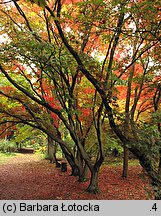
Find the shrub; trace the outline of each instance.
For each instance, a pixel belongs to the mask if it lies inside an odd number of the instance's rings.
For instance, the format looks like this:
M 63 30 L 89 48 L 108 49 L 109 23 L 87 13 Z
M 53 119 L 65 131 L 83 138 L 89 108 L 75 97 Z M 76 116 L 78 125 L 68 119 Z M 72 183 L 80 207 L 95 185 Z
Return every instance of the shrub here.
M 36 151 L 36 153 L 45 154 L 47 153 L 47 147 L 45 146 L 41 146 L 43 147 L 39 147 Z
M 15 152 L 17 149 L 16 143 L 5 139 L 1 139 L 3 140 L 0 140 L 0 151 L 5 153 L 8 152 Z

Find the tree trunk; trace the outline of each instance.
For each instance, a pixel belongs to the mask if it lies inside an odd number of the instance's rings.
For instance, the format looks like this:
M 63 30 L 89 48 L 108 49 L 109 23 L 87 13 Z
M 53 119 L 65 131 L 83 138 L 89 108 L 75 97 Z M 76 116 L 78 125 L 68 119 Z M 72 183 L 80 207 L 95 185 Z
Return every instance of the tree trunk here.
M 155 195 L 155 200 L 161 200 L 161 193 L 159 194 L 156 196 Z
M 157 200 L 161 200 L 161 185 L 159 185 L 158 188 L 157 193 L 156 191 L 155 199 Z M 158 173 L 160 180 L 161 178 L 161 150 L 160 148 L 159 155 L 159 162 Z
M 73 157 L 70 155 L 69 154 L 63 146 L 61 146 L 62 151 L 65 156 L 66 159 L 71 167 L 72 171 L 71 175 L 76 176 L 80 175 L 79 174 L 78 166 L 76 164 Z
M 73 165 L 72 167 L 71 165 L 72 171 L 71 176 L 78 176 L 79 174 L 79 172 L 77 166 Z
M 155 196 L 155 200 L 161 200 L 161 187 L 159 188 L 158 188 Z
M 61 164 L 61 172 L 67 172 L 67 162 L 66 161 L 62 161 Z
M 68 162 L 70 166 L 72 171 L 71 172 L 71 176 L 78 176 L 79 174 L 79 170 L 73 159 L 68 155 L 65 154 L 65 157 Z
M 96 194 L 100 192 L 98 184 L 98 171 L 94 170 L 92 170 L 91 174 L 90 183 L 87 189 L 87 192 L 91 193 Z
M 124 151 L 123 164 L 123 171 L 122 176 L 123 178 L 127 178 L 128 176 L 128 164 L 129 156 L 129 152 L 127 147 L 124 147 Z
M 88 167 L 86 163 L 82 171 L 83 172 L 79 174 L 79 179 L 78 180 L 79 182 L 83 182 L 87 181 L 88 177 L 87 179 L 88 171 Z
M 158 182 L 157 181 L 153 181 L 152 184 L 153 191 L 155 196 L 155 200 L 161 200 L 161 184 Z
M 161 151 L 160 149 L 159 156 L 159 162 L 158 173 L 161 179 Z
M 133 154 L 137 156 L 141 165 L 145 171 L 146 171 L 152 186 L 156 201 L 157 200 L 161 200 L 161 178 L 158 173 L 158 172 L 155 171 L 152 165 L 151 161 L 146 154 L 145 155 L 143 149 L 141 150 L 139 150 L 135 147 L 132 148 L 130 148 L 130 150 Z
M 48 138 L 48 147 L 47 145 L 48 149 L 48 154 L 47 158 L 51 161 L 49 162 L 55 163 L 56 161 L 55 160 L 56 156 L 53 154 L 56 154 L 55 145 L 54 140 L 52 140 L 49 136 Z
M 77 162 L 79 164 L 78 169 L 78 174 L 79 178 L 78 179 L 79 182 L 83 182 L 86 181 L 86 171 L 85 173 L 86 164 L 84 167 L 84 161 L 82 156 L 79 150 L 77 149 L 75 149 L 75 153 Z

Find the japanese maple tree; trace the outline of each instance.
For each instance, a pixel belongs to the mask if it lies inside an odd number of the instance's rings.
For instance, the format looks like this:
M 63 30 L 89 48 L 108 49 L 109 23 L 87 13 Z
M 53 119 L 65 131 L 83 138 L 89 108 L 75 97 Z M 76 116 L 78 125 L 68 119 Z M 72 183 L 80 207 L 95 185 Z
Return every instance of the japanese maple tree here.
M 141 117 L 135 113 L 143 108 L 143 104 L 150 104 L 146 99 L 147 93 L 154 98 L 154 103 L 155 111 L 159 111 L 160 92 L 159 81 L 156 87 L 152 86 L 159 75 L 160 71 L 160 9 L 160 1 L 155 1 L 151 2 L 147 1 L 104 0 L 82 1 L 63 1 L 59 0 L 53 1 L 35 0 L 29 1 L 14 1 L 7 3 L 1 5 L 1 13 L 3 28 L 2 32 L 8 35 L 8 43 L 1 45 L 1 59 L 0 69 L 4 77 L 30 100 L 39 107 L 41 107 L 41 117 L 44 109 L 55 114 L 63 124 L 73 140 L 79 151 L 80 155 L 88 166 L 91 173 L 91 179 L 89 191 L 98 192 L 98 173 L 104 157 L 101 139 L 101 121 L 102 113 L 103 109 L 108 117 L 110 126 L 126 148 L 136 155 L 157 190 L 155 190 L 157 198 L 161 196 L 160 192 L 161 184 L 160 172 L 158 172 L 158 165 L 154 170 L 153 161 L 153 149 L 147 148 L 150 144 L 140 132 L 147 131 L 142 124 L 137 125 L 136 120 Z M 91 161 L 82 141 L 85 137 L 85 126 L 90 123 L 82 116 L 83 112 L 90 120 L 94 107 L 87 105 L 96 98 L 97 114 L 96 126 L 99 150 L 98 155 L 98 160 L 93 164 Z M 39 114 L 40 121 L 38 127 L 45 131 L 66 150 L 66 153 L 74 163 L 79 171 L 80 177 L 83 173 L 83 163 L 79 163 L 78 157 L 74 157 L 73 152 L 60 136 L 59 130 L 50 126 L 52 122 L 48 122 L 48 129 L 45 121 L 41 119 Z M 59 101 L 60 108 L 54 107 L 49 98 L 46 98 L 44 89 L 43 82 L 50 83 L 50 88 L 54 93 L 55 99 Z M 16 62 L 29 66 L 32 72 L 29 74 L 26 69 L 21 69 L 21 80 L 16 81 L 17 76 L 13 67 Z M 124 105 L 120 112 L 114 105 L 124 98 Z M 116 95 L 121 88 L 125 91 L 125 95 L 117 101 Z M 89 89 L 78 86 L 86 79 L 89 86 L 94 85 Z M 85 99 L 81 99 L 85 96 L 76 91 L 81 88 L 89 95 Z M 160 142 L 155 142 L 157 154 L 160 156 Z M 123 113 L 121 125 L 119 117 Z M 151 107 L 145 111 L 151 113 Z M 156 67 L 150 67 L 150 62 Z M 37 20 L 37 22 L 33 22 L 33 17 Z M 143 123 L 148 123 L 145 119 Z M 91 100 L 90 95 L 94 98 Z

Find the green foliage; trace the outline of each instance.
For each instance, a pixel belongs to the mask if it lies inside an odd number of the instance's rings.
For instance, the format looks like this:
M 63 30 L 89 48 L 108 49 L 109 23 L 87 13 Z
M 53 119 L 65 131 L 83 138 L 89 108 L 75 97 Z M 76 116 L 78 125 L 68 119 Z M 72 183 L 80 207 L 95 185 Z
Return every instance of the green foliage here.
M 9 152 L 7 153 L 15 152 L 17 148 L 16 143 L 12 141 L 9 141 L 5 139 L 1 139 L 3 140 L 0 140 L 0 151 L 4 153 L 6 153 Z
M 112 135 L 114 134 L 106 128 L 104 127 L 102 131 L 102 140 L 104 151 L 105 156 L 108 156 L 112 154 L 115 148 L 119 155 L 122 154 L 123 150 L 123 149 L 120 144 L 120 141 Z M 96 132 L 93 126 L 90 131 L 86 140 L 86 150 L 90 156 L 91 157 L 95 157 L 97 156 L 98 148 L 97 137 Z
M 98 149 L 97 137 L 96 132 L 94 127 L 93 126 L 90 130 L 86 139 L 85 147 L 88 154 L 91 158 L 94 157 L 98 156 L 97 155 Z
M 116 158 L 112 157 L 107 157 L 104 162 L 104 164 L 105 164 L 109 166 L 123 166 L 123 158 L 119 157 L 114 157 Z M 130 159 L 128 165 L 131 166 L 140 166 L 139 161 L 136 159 Z
M 105 156 L 108 156 L 112 154 L 114 149 L 117 151 L 118 151 L 118 153 L 119 155 L 123 153 L 123 149 L 121 145 L 122 143 L 120 141 L 114 134 L 110 129 L 111 128 L 107 127 L 107 123 L 106 125 L 105 123 L 102 129 L 102 141 L 103 143 Z
M 159 161 L 160 155 L 159 150 L 160 152 L 161 142 L 161 136 L 156 125 L 149 123 L 143 124 L 142 123 L 138 129 L 137 133 L 139 140 L 139 142 L 135 144 L 139 146 L 144 149 L 144 151 L 151 162 L 153 168 L 156 173 L 158 172 Z
M 123 149 L 122 146 L 121 146 L 119 141 L 117 141 L 119 140 L 113 137 L 108 136 L 107 139 L 107 146 L 106 150 L 105 150 L 107 154 L 112 153 L 112 152 L 115 148 L 117 150 L 119 154 L 122 154 L 123 153 Z
M 17 129 L 18 129 L 15 134 L 15 142 L 19 143 L 20 144 L 22 145 L 20 146 L 27 147 L 31 147 L 35 149 L 36 150 L 40 148 L 41 146 L 45 146 L 47 145 L 46 136 L 47 135 L 44 135 L 41 131 L 34 129 L 27 125 L 22 125 L 20 124 Z
M 47 146 L 42 146 L 38 148 L 37 147 L 36 153 L 39 154 L 45 154 L 46 156 L 47 152 Z
M 65 128 L 63 125 L 60 125 L 59 131 L 61 132 L 63 139 L 71 148 L 74 148 L 75 145 L 74 142 L 69 133 Z M 58 148 L 60 151 L 59 147 L 58 145 Z
M 158 110 L 154 113 L 152 113 L 152 117 L 151 121 L 155 124 L 160 123 L 161 121 L 161 111 L 159 110 Z

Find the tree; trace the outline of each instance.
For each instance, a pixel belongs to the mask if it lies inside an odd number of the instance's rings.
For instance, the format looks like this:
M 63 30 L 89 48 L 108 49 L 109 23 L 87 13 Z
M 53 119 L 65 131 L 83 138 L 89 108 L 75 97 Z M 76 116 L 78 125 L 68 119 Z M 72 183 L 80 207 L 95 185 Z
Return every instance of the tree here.
M 158 190 L 158 194 L 160 190 L 160 177 L 154 170 L 151 163 L 151 160 L 143 147 L 137 145 L 137 143 L 141 143 L 141 140 L 134 139 L 136 134 L 134 130 L 132 132 L 133 137 L 129 137 L 124 134 L 120 129 L 115 121 L 113 113 L 113 109 L 110 104 L 109 100 L 109 96 L 111 96 L 111 91 L 116 80 L 112 83 L 109 75 L 113 75 L 114 54 L 116 53 L 116 47 L 123 44 L 118 43 L 120 38 L 124 38 L 124 34 L 129 38 L 135 37 L 138 39 L 136 52 L 130 57 L 128 53 L 125 57 L 127 64 L 123 65 L 120 72 L 119 78 L 137 61 L 146 53 L 150 56 L 149 52 L 153 52 L 154 48 L 160 43 L 159 31 L 160 21 L 158 24 L 158 7 L 160 3 L 156 1 L 151 5 L 147 2 L 141 1 L 138 3 L 129 4 L 129 2 L 121 1 L 119 5 L 117 1 L 112 1 L 114 4 L 118 19 L 113 37 L 111 41 L 107 50 L 105 61 L 109 59 L 106 76 L 105 83 L 97 80 L 86 66 L 84 61 L 81 59 L 79 54 L 75 48 L 71 45 L 67 39 L 65 32 L 62 27 L 60 22 L 61 6 L 61 1 L 56 2 L 57 10 L 57 15 L 47 6 L 45 6 L 55 21 L 55 24 L 58 30 L 60 36 L 63 42 L 76 61 L 81 71 L 94 86 L 97 90 L 101 96 L 103 102 L 106 109 L 111 127 L 120 139 L 139 159 L 142 165 L 147 172 L 151 180 L 156 183 Z M 153 24 L 152 29 L 144 25 L 144 20 L 148 21 L 152 20 Z M 135 28 L 129 29 L 129 23 L 135 24 Z M 141 20 L 135 19 L 141 12 Z M 146 16 L 147 12 L 150 13 L 150 18 Z M 134 108 L 137 104 L 138 100 L 137 99 Z M 148 8 L 153 9 L 151 12 Z M 128 25 L 125 25 L 127 21 L 128 21 Z M 55 19 L 56 16 L 59 19 Z M 136 140 L 137 142 L 132 141 Z M 160 197 L 160 194 L 157 196 Z M 157 20 L 155 23 L 155 19 Z
M 18 115 L 14 112 L 8 109 L 7 105 L 0 111 L 5 114 L 5 118 L 12 117 L 20 120 L 24 123 L 42 130 L 44 132 L 55 141 L 59 143 L 68 161 L 72 168 L 72 173 L 74 174 L 78 173 L 80 181 L 84 180 L 85 170 L 88 165 L 91 173 L 91 182 L 88 191 L 94 192 L 98 192 L 98 172 L 104 157 L 101 139 L 100 124 L 101 114 L 103 109 L 102 105 L 98 109 L 94 115 L 96 119 L 96 128 L 98 140 L 98 152 L 94 164 L 92 162 L 88 154 L 85 149 L 85 142 L 90 126 L 93 122 L 93 118 L 91 114 L 93 111 L 93 107 L 86 104 L 92 102 L 93 98 L 90 93 L 95 92 L 90 88 L 85 87 L 86 97 L 89 93 L 89 98 L 82 100 L 78 99 L 78 86 L 81 82 L 81 78 L 79 75 L 79 71 L 75 64 L 71 64 L 71 55 L 68 54 L 57 38 L 48 35 L 48 41 L 44 43 L 44 34 L 42 38 L 34 34 L 32 30 L 29 22 L 17 2 L 14 1 L 14 4 L 17 9 L 14 13 L 17 15 L 17 11 L 21 11 L 19 20 L 15 21 L 17 17 L 15 19 L 13 23 L 13 16 L 10 23 L 11 26 L 17 24 L 19 27 L 24 18 L 30 32 L 28 33 L 25 28 L 15 29 L 8 34 L 11 39 L 11 43 L 2 45 L 3 54 L 2 56 L 6 55 L 4 67 L 12 70 L 14 74 L 11 72 L 10 80 L 15 88 L 14 87 L 14 92 L 7 93 L 1 90 L 1 95 L 10 99 L 10 102 L 15 101 L 18 103 L 21 108 L 21 113 Z M 74 142 L 77 151 L 76 155 L 74 154 L 73 147 L 63 141 L 62 135 L 58 126 L 58 120 L 65 126 L 66 131 L 69 133 Z M 46 27 L 48 28 L 47 16 L 44 12 L 44 18 L 46 22 Z M 1 71 L 5 73 L 6 69 L 1 66 Z M 21 35 L 21 41 L 16 39 L 18 35 Z M 5 14 L 5 9 L 3 8 L 1 13 Z M 7 17 L 11 18 L 8 12 Z M 84 115 L 89 118 L 84 119 Z M 12 52 L 9 51 L 12 46 Z M 36 30 L 38 26 L 34 26 Z M 54 41 L 51 43 L 51 38 Z M 16 40 L 13 41 L 14 36 Z M 87 122 L 91 124 L 88 126 Z M 66 59 L 64 60 L 64 55 Z
M 104 108 L 109 120 L 110 126 L 126 148 L 136 155 L 157 190 L 157 197 L 161 196 L 160 192 L 161 184 L 160 176 L 158 173 L 158 167 L 154 169 L 152 160 L 154 151 L 148 148 L 149 144 L 145 138 L 140 132 L 147 131 L 142 124 L 138 125 L 134 120 L 137 108 L 139 105 L 141 96 L 143 95 L 143 87 L 157 76 L 158 67 L 156 71 L 150 70 L 150 66 L 148 62 L 152 60 L 157 66 L 160 52 L 156 55 L 154 50 L 159 49 L 160 41 L 160 30 L 159 11 L 160 1 L 146 2 L 148 1 L 141 1 L 137 2 L 133 1 L 115 0 L 100 1 L 95 0 L 91 1 L 58 1 L 43 2 L 31 1 L 39 4 L 41 7 L 36 6 L 37 10 L 45 15 L 46 27 L 47 31 L 44 35 L 49 43 L 42 43 L 41 36 L 44 31 L 39 32 L 38 25 L 31 25 L 32 21 L 25 14 L 25 6 L 21 0 L 22 7 L 15 1 L 13 1 L 15 8 L 21 15 L 25 28 L 22 29 L 22 25 L 18 25 L 19 21 L 16 24 L 19 27 L 15 29 L 15 24 L 9 15 L 9 11 L 2 10 L 3 15 L 7 13 L 7 17 L 11 26 L 6 25 L 5 32 L 9 26 L 9 32 L 13 41 L 16 30 L 22 39 L 15 47 L 13 43 L 9 44 L 8 48 L 5 47 L 6 53 L 2 55 L 3 62 L 0 66 L 0 69 L 5 77 L 20 91 L 33 101 L 44 107 L 57 115 L 69 132 L 83 159 L 90 169 L 92 177 L 90 190 L 97 191 L 97 177 L 100 166 L 103 160 L 103 152 L 101 140 L 101 130 L 100 123 L 102 112 Z M 36 85 L 32 90 L 33 95 L 13 79 L 12 75 L 8 72 L 10 55 L 12 58 L 12 62 L 22 60 L 14 58 L 12 54 L 17 50 L 19 54 L 23 53 L 23 64 L 27 59 L 26 50 L 27 46 L 30 54 L 31 52 L 33 57 L 27 60 L 32 60 L 43 72 L 43 76 L 48 76 L 54 62 L 54 69 L 63 81 L 63 86 L 58 83 L 54 83 L 63 89 L 65 83 L 65 91 L 69 92 L 70 99 L 66 110 L 66 115 L 49 105 L 42 95 L 37 94 L 35 90 Z M 78 135 L 77 130 L 73 130 L 73 126 L 79 125 L 75 104 L 71 99 L 75 99 L 75 95 L 70 92 L 76 84 L 74 80 L 75 75 L 80 77 L 85 76 L 89 83 L 91 83 L 102 101 L 99 104 L 96 126 L 99 146 L 99 158 L 93 166 L 89 157 L 81 141 L 82 136 Z M 121 84 L 128 86 L 123 115 L 119 111 L 115 106 L 117 87 Z M 38 49 L 37 56 L 42 57 L 42 50 L 48 58 L 41 62 L 34 59 L 33 50 L 29 47 L 43 47 L 44 49 Z M 59 144 L 68 150 L 69 155 L 73 157 L 73 153 L 65 143 L 57 137 L 50 134 L 55 141 L 59 141 Z M 61 55 L 62 48 L 65 57 L 61 63 L 63 63 L 63 70 L 61 69 L 62 64 L 55 62 Z M 75 71 L 74 75 L 69 78 L 69 74 L 64 68 L 72 64 L 71 72 Z M 141 65 L 143 69 L 134 76 L 136 64 Z M 75 163 L 76 163 L 81 175 L 83 170 L 75 157 Z M 25 50 L 24 47 L 24 42 L 26 38 L 26 31 L 31 33 L 27 36 L 29 43 L 25 43 Z M 125 122 L 128 122 L 128 133 L 125 132 Z M 100 66 L 100 56 L 105 58 Z M 128 85 L 124 78 L 128 78 Z M 30 5 L 27 5 L 27 9 L 30 10 Z M 30 46 L 33 42 L 34 37 L 34 46 Z M 66 116 L 70 117 L 66 122 Z M 160 146 L 157 141 L 155 145 Z M 41 86 L 40 79 L 38 84 Z M 160 152 L 158 147 L 157 154 Z M 135 41 L 135 45 L 133 46 L 133 41 Z M 73 108 L 72 109 L 73 114 L 69 108 Z M 124 127 L 121 127 L 123 121 Z M 132 46 L 133 52 L 130 51 Z M 14 31 L 10 31 L 13 27 Z M 136 82 L 132 83 L 137 78 Z

